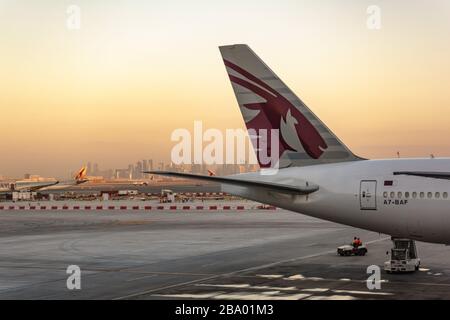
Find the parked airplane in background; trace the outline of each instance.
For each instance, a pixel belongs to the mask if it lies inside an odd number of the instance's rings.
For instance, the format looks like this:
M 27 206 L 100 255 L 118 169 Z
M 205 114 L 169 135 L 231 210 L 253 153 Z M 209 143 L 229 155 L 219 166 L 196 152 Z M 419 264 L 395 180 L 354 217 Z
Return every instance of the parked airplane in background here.
M 86 175 L 86 167 L 82 167 L 76 174 L 73 180 L 65 181 L 62 182 L 58 181 L 19 181 L 7 183 L 0 183 L 0 193 L 25 192 L 54 190 L 67 188 L 73 186 L 83 183 L 87 182 Z
M 247 128 L 257 130 L 279 129 L 279 147 L 280 169 L 274 175 L 265 175 L 258 173 L 248 173 L 222 177 L 160 171 L 152 171 L 148 173 L 222 183 L 222 191 L 322 219 L 390 235 L 396 238 L 405 238 L 436 243 L 450 244 L 450 158 L 366 160 L 353 154 L 331 131 L 278 77 L 246 44 L 219 47 Z M 254 145 L 255 151 L 260 146 Z
M 71 180 L 63 181 L 58 183 L 58 184 L 42 188 L 40 191 L 47 191 L 64 189 L 84 183 L 88 181 L 87 177 L 86 176 L 87 170 L 86 166 L 84 166 L 73 176 L 75 177 Z
M 36 191 L 46 187 L 57 185 L 59 181 L 34 182 L 32 182 L 34 181 L 18 181 L 16 182 L 0 183 L 0 194 L 15 192 L 22 191 L 27 192 Z

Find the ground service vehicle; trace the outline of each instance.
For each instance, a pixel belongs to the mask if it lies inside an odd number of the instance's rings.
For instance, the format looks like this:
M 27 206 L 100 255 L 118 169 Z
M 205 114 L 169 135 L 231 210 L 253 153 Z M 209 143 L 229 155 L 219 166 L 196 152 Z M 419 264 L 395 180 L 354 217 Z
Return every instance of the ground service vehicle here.
M 407 239 L 392 239 L 394 246 L 391 250 L 391 259 L 384 263 L 384 270 L 389 273 L 399 272 L 413 272 L 419 270 L 420 264 L 420 259 L 418 258 L 415 243 L 413 240 Z
M 337 248 L 337 253 L 341 256 L 349 256 L 353 255 L 358 256 L 364 256 L 367 252 L 367 248 L 363 245 L 356 247 L 352 245 L 344 245 Z

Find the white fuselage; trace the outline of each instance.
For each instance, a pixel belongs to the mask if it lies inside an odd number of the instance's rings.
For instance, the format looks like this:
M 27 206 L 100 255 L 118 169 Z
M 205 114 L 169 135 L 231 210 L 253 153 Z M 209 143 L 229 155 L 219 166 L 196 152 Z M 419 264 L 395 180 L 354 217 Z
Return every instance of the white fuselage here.
M 259 173 L 251 173 L 236 175 L 235 177 L 303 187 L 306 183 L 319 186 L 319 190 L 308 195 L 295 195 L 236 186 L 223 185 L 223 190 L 227 192 L 296 212 L 326 220 L 395 236 L 429 242 L 450 244 L 450 180 L 406 175 L 393 175 L 394 171 L 449 172 L 450 159 L 438 158 L 440 159 L 408 159 L 366 160 L 280 169 L 276 175 L 263 175 Z

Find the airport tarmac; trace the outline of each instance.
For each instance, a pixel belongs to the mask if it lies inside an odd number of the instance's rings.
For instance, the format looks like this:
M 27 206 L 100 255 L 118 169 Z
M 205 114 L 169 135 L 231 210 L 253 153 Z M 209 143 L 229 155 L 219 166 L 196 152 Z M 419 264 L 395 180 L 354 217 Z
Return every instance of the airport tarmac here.
M 147 185 L 143 185 L 128 183 L 87 183 L 71 187 L 61 190 L 41 191 L 42 194 L 46 194 L 51 193 L 56 194 L 61 193 L 72 192 L 76 194 L 86 194 L 99 193 L 102 191 L 109 192 L 119 190 L 136 190 L 142 193 L 161 193 L 161 190 L 168 189 L 176 193 L 203 193 L 222 192 L 220 184 L 208 183 L 203 183 L 193 184 L 189 181 L 175 181 L 173 182 L 165 182 L 151 183 Z
M 381 290 L 368 290 L 366 284 L 368 266 L 373 264 L 381 266 L 386 259 L 386 252 L 392 246 L 387 236 L 319 220 L 283 210 L 267 211 L 204 212 L 186 211 L 149 212 L 143 211 L 5 211 L 0 213 L 0 299 L 243 299 L 450 299 L 450 249 L 442 245 L 418 243 L 418 250 L 423 264 L 421 270 L 413 274 L 389 275 L 381 271 Z M 368 246 L 368 255 L 364 257 L 341 257 L 336 255 L 336 247 L 349 242 L 357 234 Z M 68 265 L 78 265 L 81 269 L 81 290 L 68 290 L 66 286 Z

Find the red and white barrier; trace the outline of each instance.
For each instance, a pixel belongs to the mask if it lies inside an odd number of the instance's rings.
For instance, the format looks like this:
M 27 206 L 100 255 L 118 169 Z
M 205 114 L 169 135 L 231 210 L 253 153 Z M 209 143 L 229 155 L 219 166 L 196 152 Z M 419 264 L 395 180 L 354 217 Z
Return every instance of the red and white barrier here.
M 71 205 L 67 204 L 59 205 L 51 204 L 53 205 L 18 204 L 13 205 L 0 205 L 0 211 L 24 211 L 28 210 L 33 211 L 55 211 L 60 210 L 67 211 L 71 210 L 72 211 L 105 211 L 118 210 L 122 211 L 131 210 L 136 211 L 140 210 L 153 211 L 174 211 L 178 210 L 187 211 L 227 211 L 236 210 L 240 211 L 249 210 L 276 210 L 277 208 L 273 206 L 265 206 L 257 204 L 245 205 L 240 204 L 238 205 L 229 205 L 231 204 L 221 205 L 214 204 L 208 205 L 197 205 L 193 204 L 187 205 L 143 205 L 121 205 L 119 206 L 94 204 L 96 205 Z

